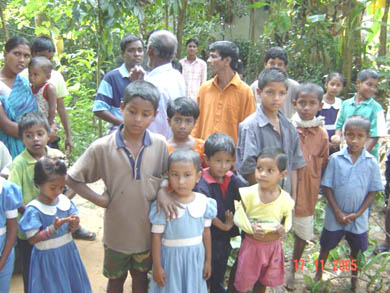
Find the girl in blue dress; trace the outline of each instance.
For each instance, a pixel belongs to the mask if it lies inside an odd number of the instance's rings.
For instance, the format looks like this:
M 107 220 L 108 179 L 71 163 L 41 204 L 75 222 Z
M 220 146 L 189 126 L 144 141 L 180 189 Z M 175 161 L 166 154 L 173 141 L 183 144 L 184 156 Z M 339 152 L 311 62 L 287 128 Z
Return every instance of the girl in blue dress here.
M 0 293 L 9 293 L 10 281 L 12 276 L 14 265 L 15 256 L 14 255 L 14 246 L 17 236 L 18 229 L 17 224 L 17 217 L 18 213 L 17 210 L 22 204 L 22 196 L 20 188 L 14 184 L 6 180 L 2 177 L 0 177 Z
M 179 149 L 171 153 L 168 160 L 168 174 L 171 190 L 170 194 L 183 208 L 178 208 L 178 217 L 167 222 L 164 212 L 158 214 L 156 202 L 152 204 L 149 217 L 152 224 L 153 279 L 150 285 L 149 292 L 184 293 L 207 293 L 207 287 L 206 280 L 211 276 L 211 241 L 210 228 L 212 219 L 216 217 L 217 211 L 216 201 L 192 190 L 201 177 L 201 164 L 199 154 L 193 150 Z
M 31 256 L 31 261 L 29 275 L 29 292 L 52 292 L 75 293 L 86 293 L 92 292 L 89 280 L 85 269 L 71 234 L 79 225 L 79 219 L 75 205 L 62 193 L 65 183 L 66 169 L 65 162 L 59 159 L 53 159 L 46 157 L 42 157 L 35 165 L 34 183 L 39 187 L 40 193 L 37 198 L 28 204 L 24 213 L 19 222 L 19 226 L 22 231 L 26 233 L 29 242 L 34 245 Z

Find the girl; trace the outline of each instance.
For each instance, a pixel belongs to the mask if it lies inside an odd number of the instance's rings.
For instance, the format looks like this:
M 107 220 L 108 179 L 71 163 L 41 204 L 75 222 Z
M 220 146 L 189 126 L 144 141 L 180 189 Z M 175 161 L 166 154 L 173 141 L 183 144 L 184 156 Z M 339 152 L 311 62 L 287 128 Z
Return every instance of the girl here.
M 29 65 L 29 80 L 31 84 L 31 88 L 36 100 L 38 107 L 38 111 L 41 112 L 48 120 L 51 127 L 54 123 L 56 112 L 56 104 L 57 96 L 55 88 L 52 84 L 48 82 L 51 76 L 51 72 L 53 68 L 51 61 L 45 57 L 39 56 L 32 59 Z
M 62 160 L 43 157 L 36 163 L 35 167 L 34 182 L 40 190 L 38 197 L 27 205 L 26 209 L 19 223 L 20 229 L 27 234 L 29 242 L 34 245 L 31 256 L 28 292 L 63 292 L 76 293 L 92 292 L 88 277 L 71 234 L 79 225 L 79 218 L 76 214 L 77 210 L 74 204 L 65 196 L 61 193 L 65 184 L 66 168 L 65 164 Z
M 234 216 L 234 223 L 246 233 L 239 252 L 237 269 L 235 277 L 234 286 L 238 292 L 247 292 L 257 283 L 253 292 L 265 292 L 267 286 L 272 287 L 283 285 L 284 279 L 284 257 L 280 238 L 291 228 L 292 218 L 292 210 L 294 207 L 294 201 L 287 192 L 283 191 L 279 186 L 279 182 L 283 180 L 287 173 L 287 156 L 281 149 L 273 148 L 269 148 L 263 150 L 257 159 L 255 177 L 258 184 L 247 187 L 240 188 L 241 201 Z
M 328 133 L 329 141 L 331 137 L 335 134 L 336 124 L 337 115 L 341 107 L 342 101 L 341 99 L 337 97 L 343 89 L 345 85 L 345 78 L 339 73 L 335 72 L 325 76 L 325 82 L 324 80 L 325 88 L 326 92 L 323 97 L 323 105 L 322 109 L 318 112 L 317 116 L 321 116 L 325 117 L 325 124 L 324 126 Z M 339 150 L 339 146 L 334 146 L 330 143 L 330 154 L 335 152 Z
M 17 237 L 17 210 L 22 204 L 22 197 L 20 188 L 0 176 L 0 293 L 9 293 L 10 282 L 14 266 L 14 261 L 15 259 L 13 247 Z
M 149 292 L 176 292 L 187 293 L 194 292 L 198 293 L 207 292 L 206 280 L 211 276 L 211 240 L 210 231 L 211 221 L 217 214 L 216 201 L 192 190 L 201 177 L 200 159 L 198 153 L 192 150 L 179 149 L 170 154 L 168 161 L 168 171 L 169 183 L 174 190 L 169 194 L 185 208 L 179 210 L 178 218 L 168 222 L 163 212 L 158 215 L 156 201 L 152 204 L 149 218 L 152 224 L 153 279 L 150 285 Z

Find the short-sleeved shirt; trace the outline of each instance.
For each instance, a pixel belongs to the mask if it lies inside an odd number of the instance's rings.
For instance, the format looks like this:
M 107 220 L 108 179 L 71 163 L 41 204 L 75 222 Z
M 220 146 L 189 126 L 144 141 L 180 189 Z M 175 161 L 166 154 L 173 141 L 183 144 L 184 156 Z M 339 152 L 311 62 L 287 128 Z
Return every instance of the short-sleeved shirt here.
M 222 183 L 215 180 L 210 174 L 208 168 L 203 170 L 203 173 L 201 178 L 197 185 L 195 186 L 194 191 L 202 193 L 216 200 L 218 209 L 217 216 L 222 222 L 225 222 L 225 212 L 229 210 L 234 213 L 235 211 L 234 200 L 238 201 L 241 199 L 238 189 L 247 185 L 247 182 L 242 178 L 233 174 L 231 171 L 228 171 L 224 177 L 224 182 Z M 239 235 L 238 227 L 234 226 L 228 231 L 223 231 L 212 225 L 211 227 L 212 239 L 224 240 L 229 241 L 231 237 Z
M 328 137 L 327 133 L 323 127 L 318 126 L 316 127 L 311 127 L 307 128 L 297 127 L 300 141 L 300 147 L 306 163 L 306 166 L 298 170 L 298 179 L 297 194 L 295 210 L 295 216 L 300 217 L 305 217 L 312 216 L 315 210 L 315 206 L 317 202 L 320 186 L 322 172 L 325 168 L 328 162 L 329 148 Z
M 62 75 L 59 71 L 55 70 L 51 70 L 51 76 L 48 82 L 54 86 L 57 96 L 57 98 L 64 98 L 64 97 L 69 95 L 68 89 L 67 89 L 65 81 Z M 28 70 L 26 67 L 20 74 L 28 79 Z
M 327 103 L 324 99 L 323 102 L 323 106 L 321 110 L 317 114 L 317 116 L 323 116 L 325 119 L 325 123 L 324 127 L 327 131 L 329 140 L 335 133 L 337 116 L 342 104 L 342 100 L 341 99 L 336 97 L 334 103 L 332 104 Z
M 300 86 L 298 82 L 292 79 L 288 78 L 287 81 L 287 87 L 288 85 L 287 94 L 285 100 L 285 102 L 281 108 L 280 110 L 285 116 L 286 117 L 290 119 L 293 115 L 295 111 L 292 102 L 296 92 L 297 87 Z M 261 104 L 260 96 L 259 96 L 257 92 L 258 84 L 258 80 L 255 80 L 250 86 L 255 98 L 257 104 Z
M 368 193 L 369 192 L 376 192 L 384 190 L 381 178 L 379 166 L 375 157 L 363 149 L 362 153 L 357 160 L 353 163 L 347 147 L 336 153 L 331 156 L 327 167 L 321 182 L 321 186 L 327 187 L 331 189 L 337 204 L 341 211 L 347 214 L 358 212 Z M 333 210 L 328 202 L 325 212 L 324 228 L 330 231 L 345 230 L 356 234 L 360 234 L 368 231 L 369 219 L 369 209 L 366 209 L 361 216 L 351 223 L 346 225 L 341 225 L 337 221 Z
M 126 147 L 121 134 L 124 125 L 121 125 L 118 130 L 93 142 L 84 153 L 68 171 L 68 175 L 77 182 L 91 183 L 101 179 L 105 182 L 106 191 L 110 198 L 110 203 L 105 211 L 103 243 L 109 248 L 115 251 L 130 254 L 142 252 L 151 249 L 151 229 L 148 216 L 151 203 L 156 197 L 163 175 L 167 171 L 168 151 L 166 141 L 161 135 L 145 131 L 143 142 L 143 146 L 136 157 L 131 154 L 130 150 Z
M 39 190 L 34 183 L 34 168 L 37 161 L 29 152 L 26 148 L 25 150 L 16 157 L 15 158 L 10 168 L 10 174 L 8 180 L 14 183 L 20 187 L 22 191 L 23 203 L 25 205 L 27 204 L 38 196 L 40 191 Z M 47 146 L 46 149 L 46 156 L 53 158 L 64 158 L 65 156 L 60 150 L 54 149 Z M 19 238 L 26 239 L 24 233 L 19 232 Z
M 93 112 L 108 111 L 115 116 L 123 120 L 123 116 L 120 110 L 120 102 L 122 101 L 125 88 L 130 84 L 129 73 L 124 63 L 120 67 L 110 71 L 105 75 L 99 86 L 96 97 L 93 104 Z
M 231 81 L 225 88 L 221 90 L 218 84 L 218 78 L 216 75 L 213 79 L 206 82 L 200 88 L 198 96 L 198 103 L 200 111 L 200 115 L 192 132 L 192 136 L 206 140 L 210 134 L 217 132 L 222 132 L 231 136 L 234 142 L 237 143 L 238 129 L 238 124 L 255 111 L 255 102 L 250 87 L 242 81 L 237 73 L 235 73 Z
M 240 174 L 245 175 L 252 174 L 255 170 L 257 157 L 264 148 L 282 148 L 288 157 L 288 174 L 284 183 L 281 184 L 282 188 L 291 194 L 291 170 L 300 169 L 306 165 L 303 155 L 299 146 L 299 137 L 295 127 L 282 113 L 278 113 L 281 135 L 276 131 L 263 111 L 261 105 L 257 105 L 257 111 L 245 119 L 239 126 L 239 134 L 237 146 L 237 166 Z
M 157 87 L 160 93 L 160 97 L 157 116 L 155 118 L 148 128 L 151 132 L 162 134 L 167 140 L 172 136 L 172 132 L 168 122 L 167 110 L 167 106 L 170 100 L 185 96 L 185 84 L 184 79 L 181 73 L 177 70 L 173 68 L 171 63 L 167 63 L 162 65 L 155 68 L 145 76 L 145 80 L 151 83 Z
M 190 61 L 185 57 L 179 61 L 183 69 L 182 73 L 185 81 L 186 89 L 186 96 L 191 98 L 197 102 L 197 97 L 201 84 L 205 82 L 207 78 L 207 66 L 206 62 L 201 59 L 196 57 L 194 61 Z
M 370 137 L 383 137 L 387 135 L 386 125 L 384 112 L 382 106 L 378 103 L 372 98 L 370 98 L 362 102 L 357 105 L 355 103 L 356 95 L 352 98 L 344 101 L 338 116 L 336 124 L 336 130 L 342 130 L 343 126 L 349 117 L 354 115 L 358 115 L 362 116 L 366 118 L 370 121 Z M 378 160 L 379 142 L 377 142 L 375 146 L 370 153 L 374 155 Z

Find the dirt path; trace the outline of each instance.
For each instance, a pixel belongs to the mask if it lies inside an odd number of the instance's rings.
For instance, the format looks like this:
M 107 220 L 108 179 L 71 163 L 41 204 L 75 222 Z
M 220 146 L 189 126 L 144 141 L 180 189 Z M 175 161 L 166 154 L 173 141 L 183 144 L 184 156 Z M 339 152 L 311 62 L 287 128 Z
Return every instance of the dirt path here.
M 104 258 L 102 241 L 103 231 L 103 219 L 104 209 L 97 207 L 78 196 L 75 196 L 74 201 L 78 208 L 82 226 L 91 231 L 95 232 L 97 236 L 95 241 L 90 241 L 76 240 L 76 243 L 85 266 L 89 277 L 93 292 L 96 293 L 106 292 L 107 279 L 102 274 L 103 256 Z M 21 273 L 13 276 L 11 283 L 11 288 L 10 292 L 15 293 L 23 293 L 23 283 Z M 98 192 L 103 192 L 101 183 L 91 185 L 93 189 Z M 125 292 L 131 292 L 131 281 L 129 277 L 125 285 Z

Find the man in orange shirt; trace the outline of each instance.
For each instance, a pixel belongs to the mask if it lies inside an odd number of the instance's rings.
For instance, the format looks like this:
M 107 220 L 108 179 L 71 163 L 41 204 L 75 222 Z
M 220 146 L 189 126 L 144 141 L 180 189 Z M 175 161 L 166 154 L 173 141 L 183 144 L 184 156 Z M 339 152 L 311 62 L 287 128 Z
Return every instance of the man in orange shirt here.
M 200 110 L 200 115 L 196 125 L 192 133 L 194 137 L 200 138 L 205 140 L 211 134 L 217 132 L 223 132 L 232 137 L 235 143 L 237 143 L 238 129 L 238 124 L 255 111 L 255 101 L 251 90 L 248 85 L 241 80 L 237 72 L 239 50 L 235 44 L 229 41 L 218 41 L 210 45 L 210 55 L 207 61 L 211 72 L 215 77 L 202 85 L 199 91 L 197 100 Z

